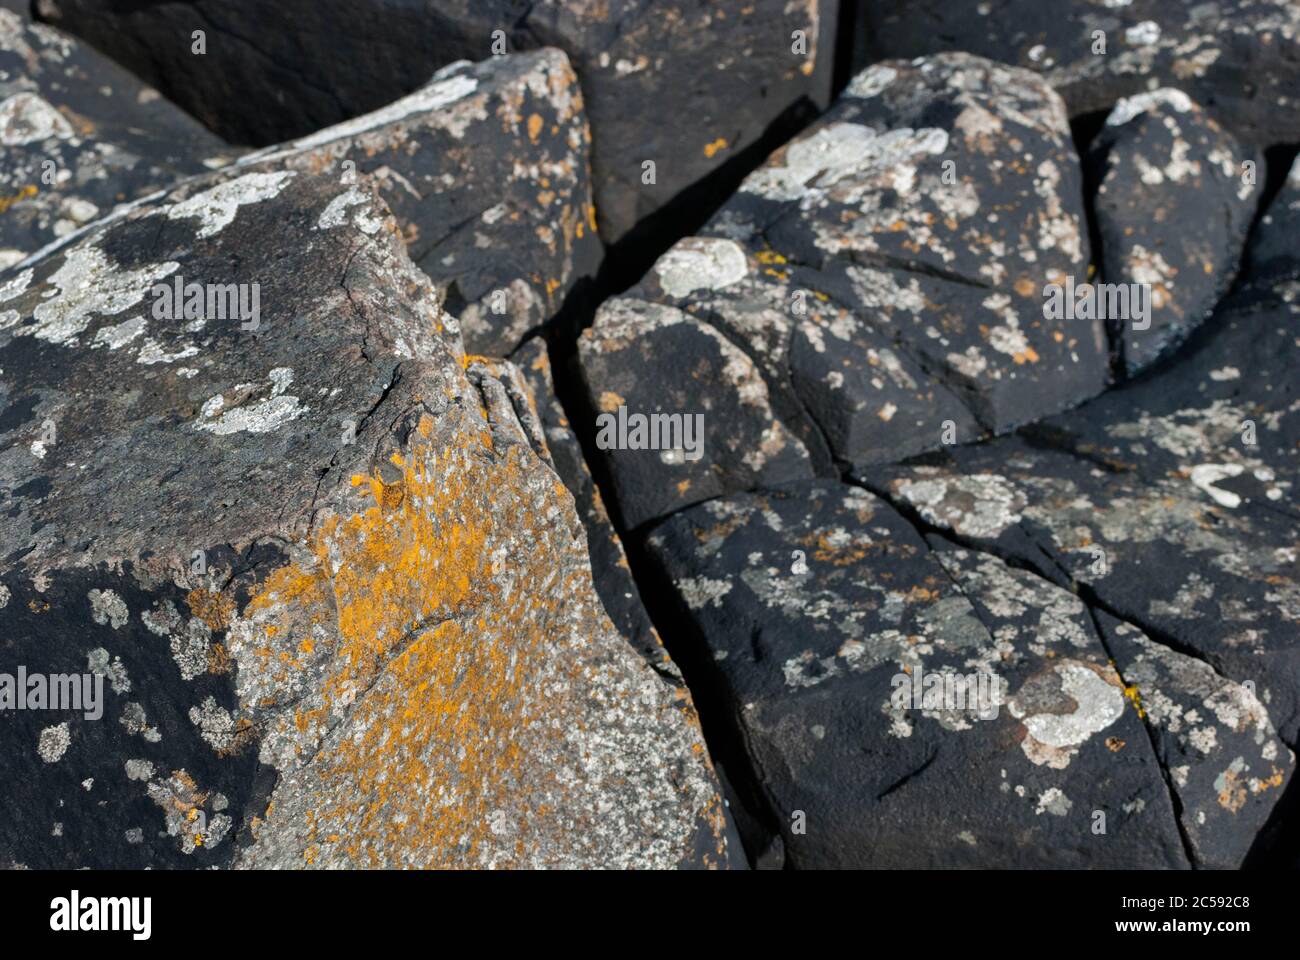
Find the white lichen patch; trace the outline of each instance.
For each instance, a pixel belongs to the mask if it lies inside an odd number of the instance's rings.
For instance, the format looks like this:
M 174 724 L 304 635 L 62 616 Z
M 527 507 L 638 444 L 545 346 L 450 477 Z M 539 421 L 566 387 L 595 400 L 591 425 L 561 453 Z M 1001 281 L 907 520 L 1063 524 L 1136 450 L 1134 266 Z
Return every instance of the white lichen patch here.
M 1174 88 L 1163 87 L 1120 99 L 1105 120 L 1106 126 L 1118 126 L 1129 122 L 1140 115 L 1161 106 L 1167 106 L 1180 113 L 1186 113 L 1194 107 L 1190 98 L 1182 91 Z
M 118 630 L 125 626 L 129 619 L 129 611 L 123 599 L 114 591 L 110 589 L 91 589 L 88 595 L 93 621 L 101 625 L 110 625 L 112 629 Z
M 0 103 L 0 144 L 7 146 L 19 146 L 51 139 L 71 139 L 74 135 L 74 130 L 66 118 L 53 106 L 35 93 L 21 92 L 9 97 Z
M 1021 744 L 1023 752 L 1033 763 L 1059 769 L 1066 768 L 1080 745 L 1118 720 L 1124 711 L 1125 698 L 1118 686 L 1102 678 L 1095 669 L 1082 662 L 1067 660 L 1052 667 L 1058 686 L 1052 688 L 1046 683 L 1035 683 L 1033 691 L 1024 688 L 1008 701 L 1009 712 L 1024 725 L 1027 735 Z
M 894 481 L 891 485 L 893 492 L 908 502 L 928 521 L 963 536 L 986 539 L 994 538 L 1019 521 L 1026 502 L 1024 495 L 1005 477 L 995 474 L 974 474 L 963 476 L 937 477 Z
M 89 325 L 93 316 L 118 314 L 139 304 L 155 282 L 172 274 L 180 265 L 173 260 L 131 269 L 112 263 L 96 245 L 86 244 L 68 250 L 63 263 L 48 281 L 58 292 L 36 306 L 32 314 L 36 323 L 15 329 L 16 335 L 29 335 L 57 344 L 71 344 Z
M 39 734 L 37 750 L 38 754 L 43 761 L 51 764 L 60 760 L 69 746 L 71 741 L 70 729 L 67 721 L 59 724 L 46 727 Z
M 653 269 L 661 286 L 670 297 L 683 298 L 698 290 L 719 290 L 743 280 L 749 274 L 745 254 L 738 244 L 730 240 L 710 238 L 688 238 L 679 242 L 656 262 Z
M 214 236 L 234 221 L 240 207 L 273 199 L 296 174 L 292 171 L 250 173 L 225 181 L 170 206 L 167 210 L 167 217 L 172 220 L 193 218 L 201 221 L 195 237 L 202 239 Z

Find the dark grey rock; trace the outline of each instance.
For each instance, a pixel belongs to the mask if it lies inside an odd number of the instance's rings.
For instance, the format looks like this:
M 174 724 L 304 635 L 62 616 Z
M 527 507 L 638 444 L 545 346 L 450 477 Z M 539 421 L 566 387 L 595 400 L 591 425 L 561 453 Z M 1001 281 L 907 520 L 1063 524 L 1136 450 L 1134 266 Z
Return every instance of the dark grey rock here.
M 1149 291 L 1149 316 L 1108 317 L 1114 341 L 1122 343 L 1124 366 L 1132 376 L 1181 344 L 1211 312 L 1232 283 L 1250 226 L 1264 173 L 1262 157 L 1254 150 L 1245 150 L 1181 90 L 1166 87 L 1119 101 L 1092 149 L 1100 180 L 1094 204 L 1102 245 L 1101 279 L 1110 284 L 1143 284 Z
M 166 187 L 177 179 L 221 163 L 229 148 L 179 109 L 112 62 L 70 36 L 45 24 L 34 24 L 14 7 L 0 8 L 0 268 L 9 267 L 58 238 L 110 212 L 115 207 Z
M 344 183 L 354 183 L 359 174 L 373 174 L 400 228 L 410 256 L 445 292 L 446 309 L 459 318 L 467 350 L 497 357 L 514 349 L 530 331 L 551 321 L 573 288 L 594 274 L 603 252 L 596 231 L 590 179 L 590 140 L 577 79 L 563 53 L 548 49 L 470 64 L 460 63 L 439 71 L 425 87 L 374 112 L 316 132 L 307 137 L 243 157 L 239 164 L 250 169 L 287 169 L 334 174 Z
M 0 744 L 8 767 L 0 795 L 0 863 L 33 866 L 726 866 L 725 816 L 700 734 L 677 691 L 630 649 L 607 619 L 593 589 L 583 528 L 553 470 L 539 454 L 540 420 L 517 413 L 522 377 L 466 355 L 437 290 L 409 260 L 375 183 L 249 167 L 200 178 L 92 226 L 6 281 L 0 297 L 0 481 L 5 505 L 0 530 L 0 672 L 93 672 L 106 676 L 104 715 L 0 710 Z M 259 284 L 256 313 L 170 315 L 154 283 Z
M 643 451 L 605 452 L 623 518 L 633 525 L 709 497 L 796 479 L 798 471 L 768 469 L 772 445 L 797 441 L 814 472 L 891 461 L 1012 427 L 1072 406 L 1104 389 L 1109 373 L 1104 324 L 1045 316 L 1044 285 L 1087 275 L 1088 246 L 1080 197 L 1081 176 L 1060 98 L 1035 75 L 962 55 L 946 55 L 921 64 L 881 64 L 856 77 L 832 110 L 750 176 L 697 236 L 678 241 L 635 288 L 604 306 L 580 344 L 585 382 L 593 410 L 703 411 L 710 441 L 694 470 L 647 465 Z M 712 358 L 696 362 L 687 337 L 707 345 Z
M 683 613 L 694 626 L 714 683 L 729 702 L 728 733 L 749 762 L 750 786 L 779 828 L 786 864 L 795 867 L 1185 867 L 1187 863 L 1170 796 L 1135 704 L 1127 696 L 1083 603 L 1068 591 L 992 557 L 924 539 L 888 505 L 860 488 L 824 481 L 775 491 L 720 498 L 677 513 L 652 530 L 649 552 L 675 586 Z M 988 686 L 967 688 L 972 700 L 924 700 L 934 692 L 924 678 L 981 675 Z M 916 681 L 923 699 L 914 705 L 901 682 Z
M 1155 749 L 1176 797 L 1181 825 L 1199 866 L 1220 869 L 1238 869 L 1274 809 L 1284 780 L 1294 771 L 1294 755 L 1279 739 L 1251 685 L 1231 682 L 1202 661 L 1150 640 L 1136 627 L 1099 612 L 1098 625 L 1154 739 Z
M 953 2 L 946 0 L 876 0 L 858 5 L 858 58 L 862 65 L 886 57 L 911 58 L 955 49 L 992 57 L 1040 72 L 1065 98 L 1072 116 L 1108 109 L 1121 97 L 1168 85 L 1180 86 L 1224 126 L 1248 144 L 1263 145 L 1300 140 L 1300 114 L 1294 109 L 1300 81 L 1300 12 L 1289 0 L 1134 0 L 1125 3 L 1100 0 L 1007 0 L 999 3 Z M 1105 46 L 1098 46 L 1098 30 Z
M 295 137 L 377 108 L 424 85 L 432 71 L 459 59 L 476 60 L 504 51 L 553 45 L 567 51 L 581 77 L 595 138 L 595 189 L 601 233 L 608 242 L 618 241 L 636 223 L 751 144 L 787 112 L 829 100 L 836 0 L 759 0 L 744 6 L 716 7 L 691 0 L 598 2 L 490 0 L 301 0 L 268 4 L 259 0 L 117 3 L 106 0 L 41 0 L 39 15 L 85 38 L 169 93 L 184 107 L 233 142 L 263 145 Z M 205 30 L 206 54 L 192 54 L 194 30 Z M 643 183 L 643 162 L 655 162 L 655 184 Z M 794 31 L 804 32 L 804 53 L 796 53 Z

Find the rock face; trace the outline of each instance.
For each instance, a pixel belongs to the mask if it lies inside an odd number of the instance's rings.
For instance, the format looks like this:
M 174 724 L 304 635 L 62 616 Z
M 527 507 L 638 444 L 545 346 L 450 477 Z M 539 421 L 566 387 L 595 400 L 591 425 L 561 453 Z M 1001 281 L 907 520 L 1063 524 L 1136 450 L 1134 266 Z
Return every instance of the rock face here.
M 1145 315 L 1125 317 L 1110 317 L 1112 341 L 1119 345 L 1126 371 L 1134 375 L 1181 344 L 1213 309 L 1219 298 L 1231 285 L 1253 216 L 1263 158 L 1256 152 L 1243 149 L 1180 90 L 1164 88 L 1120 101 L 1112 111 L 1092 150 L 1099 181 L 1094 207 L 1102 242 L 1102 276 L 1108 284 L 1145 284 L 1150 292 Z
M 882 0 L 860 5 L 858 43 L 861 64 L 885 57 L 914 57 L 952 50 L 965 50 L 1038 71 L 1062 93 L 1073 115 L 1108 109 L 1119 98 L 1166 85 L 1181 87 L 1226 127 L 1248 143 L 1260 145 L 1300 140 L 1300 117 L 1294 109 L 1295 92 L 1300 81 L 1300 12 L 1289 0 L 1227 0 L 1216 4 L 1192 0 L 1012 0 L 1002 3 L 951 3 L 946 0 Z
M 634 224 L 755 141 L 787 111 L 828 101 L 836 0 L 764 0 L 701 5 L 691 0 L 590 2 L 491 0 L 298 0 L 269 4 L 254 0 L 137 3 L 126 6 L 105 0 L 41 0 L 37 10 L 44 19 L 83 37 L 164 89 L 172 98 L 232 142 L 262 145 L 298 136 L 377 108 L 424 85 L 431 71 L 460 59 L 476 60 L 513 50 L 552 46 L 566 50 L 582 78 L 595 138 L 595 181 L 601 231 L 607 241 L 618 241 Z M 204 54 L 195 53 L 195 30 L 203 30 Z M 646 182 L 645 162 L 654 163 L 654 182 Z
M 3 662 L 36 674 L 96 673 L 104 678 L 98 719 L 67 711 L 4 710 L 0 735 L 8 765 L 0 827 L 0 862 L 33 866 L 669 866 L 726 864 L 722 806 L 687 693 L 664 682 L 615 632 L 593 591 L 585 538 L 566 491 L 539 451 L 544 443 L 536 418 L 516 414 L 522 378 L 513 367 L 470 359 L 433 286 L 411 263 L 374 183 L 282 170 L 239 169 L 194 181 L 100 224 L 8 279 L 0 296 L 4 448 L 0 450 Z
M 460 63 L 439 71 L 425 87 L 381 109 L 292 142 L 251 154 L 238 161 L 249 169 L 333 172 L 342 183 L 353 184 L 359 174 L 373 174 L 400 227 L 410 256 L 446 293 L 447 308 L 460 319 L 465 345 L 473 353 L 505 355 L 531 331 L 552 319 L 573 287 L 594 273 L 601 256 L 590 189 L 590 141 L 579 84 L 563 53 L 550 49 L 472 64 Z
M 112 62 L 57 29 L 33 23 L 12 8 L 0 9 L 0 218 L 0 268 L 9 267 L 58 238 L 126 203 L 169 185 L 180 176 L 204 171 L 206 161 L 220 164 L 225 145 L 197 123 Z
M 707 650 L 715 681 L 733 705 L 732 733 L 750 759 L 751 788 L 784 842 L 787 864 L 797 867 L 1176 867 L 1188 865 L 1169 795 L 1143 724 L 1081 600 L 1066 591 L 992 557 L 921 536 L 889 506 L 862 489 L 830 481 L 714 500 L 675 515 L 650 534 L 650 551 L 672 581 Z M 969 678 L 960 700 L 946 699 L 943 690 Z
M 669 459 L 633 449 L 606 452 L 624 521 L 630 526 L 712 496 L 796 479 L 832 466 L 887 462 L 1031 421 L 1098 393 L 1108 381 L 1108 346 L 1102 322 L 1047 317 L 1044 288 L 1088 276 L 1088 240 L 1080 198 L 1082 180 L 1063 106 L 1055 93 L 1033 74 L 956 53 L 913 64 L 890 61 L 858 75 L 832 110 L 750 176 L 697 237 L 685 239 L 662 257 L 640 285 L 604 306 L 580 345 L 590 404 L 598 412 L 703 414 L 706 440 L 697 460 Z

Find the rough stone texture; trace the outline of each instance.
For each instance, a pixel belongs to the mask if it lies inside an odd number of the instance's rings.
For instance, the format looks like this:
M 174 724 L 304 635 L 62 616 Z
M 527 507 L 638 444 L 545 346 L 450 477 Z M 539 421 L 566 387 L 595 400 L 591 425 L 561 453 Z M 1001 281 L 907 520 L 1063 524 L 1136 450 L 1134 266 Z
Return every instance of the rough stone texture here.
M 693 464 L 650 465 L 644 451 L 607 451 L 618 503 L 629 526 L 712 496 L 795 479 L 799 471 L 773 466 L 772 453 L 807 452 L 808 470 L 886 462 L 1030 421 L 1099 393 L 1108 380 L 1108 346 L 1102 321 L 1048 320 L 1044 311 L 1044 284 L 1088 275 L 1088 245 L 1081 201 L 1081 177 L 1061 99 L 1033 74 L 962 55 L 946 55 L 918 64 L 882 63 L 857 76 L 828 114 L 751 175 L 698 236 L 678 242 L 636 287 L 603 307 L 581 344 L 584 377 L 593 410 L 703 411 L 708 439 L 703 458 Z
M 435 289 L 404 253 L 398 229 L 369 180 L 347 187 L 331 176 L 238 169 L 195 181 L 99 224 L 6 281 L 0 295 L 0 398 L 3 402 L 0 647 L 5 671 L 93 671 L 106 675 L 104 718 L 23 710 L 0 713 L 6 784 L 0 794 L 0 863 L 34 866 L 718 866 L 728 862 L 718 789 L 685 693 L 664 682 L 615 632 L 593 591 L 585 538 L 568 493 L 537 450 L 542 441 L 536 418 L 516 415 L 520 373 L 468 357 Z M 150 286 L 179 279 L 202 284 L 261 284 L 258 317 L 160 319 Z
M 155 84 L 232 142 L 265 144 L 294 137 L 376 108 L 424 85 L 431 71 L 459 59 L 480 60 L 497 51 L 553 46 L 566 50 L 581 75 L 595 137 L 595 179 L 601 234 L 610 242 L 757 139 L 780 115 L 808 99 L 823 107 L 828 98 L 837 4 L 834 0 L 734 0 L 705 4 L 690 0 L 588 2 L 495 0 L 212 0 L 151 0 L 125 5 L 106 0 L 40 0 L 41 16 L 86 38 Z M 193 56 L 191 35 L 196 28 L 206 30 L 207 54 Z M 643 162 L 656 162 L 656 184 L 642 183 Z M 806 54 L 793 53 L 795 30 L 806 33 Z
M 923 538 L 889 506 L 863 489 L 822 480 L 781 491 L 720 498 L 676 514 L 650 533 L 649 551 L 674 585 L 717 687 L 732 706 L 729 732 L 749 763 L 749 788 L 781 833 L 787 866 L 800 867 L 1185 867 L 1188 863 L 1170 796 L 1138 711 L 1113 667 L 1084 604 L 1068 591 L 992 557 Z M 987 711 L 925 701 L 919 707 L 894 701 L 893 677 L 979 673 L 999 681 Z M 1104 832 L 1095 831 L 1098 811 L 1105 814 Z
M 1300 10 L 1291 0 L 1130 0 L 1012 0 L 984 3 L 943 0 L 873 0 L 859 5 L 858 59 L 864 64 L 885 57 L 915 57 L 955 49 L 992 57 L 1041 72 L 1064 96 L 1072 115 L 1109 109 L 1118 98 L 1168 85 L 1179 86 L 1245 142 L 1259 145 L 1300 140 L 1300 112 L 1295 109 L 1300 80 Z M 1104 32 L 1105 53 L 1094 53 L 1095 32 Z
M 583 456 L 581 446 L 555 393 L 546 346 L 539 338 L 523 344 L 512 358 L 527 383 L 529 396 L 544 435 L 549 461 L 573 497 L 577 514 L 585 527 L 595 588 L 610 619 L 629 645 L 633 647 L 667 679 L 681 686 L 680 673 L 668 655 L 644 607 L 639 589 L 632 575 L 626 554 Z
M 206 161 L 216 165 L 227 148 L 219 139 L 115 64 L 56 28 L 33 23 L 13 8 L 0 9 L 0 268 L 9 267 L 56 239 L 109 212 L 114 207 L 165 187 L 182 175 L 203 172 Z
M 1295 490 L 1300 479 L 1300 339 L 1296 334 L 1300 302 L 1300 257 L 1281 253 L 1300 186 L 1294 172 L 1260 232 L 1257 256 L 1265 269 L 1247 275 L 1234 295 L 1223 303 L 1181 362 L 1131 387 L 1111 392 L 1071 414 L 1049 419 L 1023 435 L 972 448 L 957 448 L 935 462 L 872 471 L 866 481 L 960 540 L 1016 556 L 1057 581 L 1077 583 L 1105 608 L 1145 631 L 1153 639 L 1199 658 L 1233 682 L 1251 681 L 1282 739 L 1294 749 L 1300 732 L 1300 563 L 1297 559 Z
M 1260 154 L 1244 149 L 1181 90 L 1164 88 L 1119 101 L 1092 149 L 1100 183 L 1093 203 L 1102 243 L 1102 278 L 1106 283 L 1147 284 L 1150 290 L 1149 329 L 1139 329 L 1140 317 L 1108 317 L 1113 341 L 1121 345 L 1126 373 L 1134 375 L 1182 343 L 1213 310 L 1220 297 L 1231 286 L 1251 223 L 1264 170 Z
M 353 183 L 358 174 L 373 173 L 400 227 L 412 259 L 446 292 L 446 308 L 459 318 L 466 347 L 475 354 L 502 355 L 515 348 L 528 332 L 552 319 L 575 284 L 593 275 L 602 255 L 590 190 L 590 139 L 577 79 L 562 51 L 548 49 L 474 64 L 460 63 L 439 71 L 427 85 L 397 102 L 307 137 L 240 158 L 249 168 L 334 172 L 342 182 Z
M 1154 736 L 1155 748 L 1175 794 L 1182 828 L 1200 865 L 1220 869 L 1238 868 L 1271 813 L 1284 777 L 1294 771 L 1294 756 L 1278 738 L 1265 709 L 1249 686 L 1227 680 L 1206 663 L 1150 640 L 1138 629 L 1101 612 L 1097 620 L 1124 680 L 1134 688 L 1134 698 Z

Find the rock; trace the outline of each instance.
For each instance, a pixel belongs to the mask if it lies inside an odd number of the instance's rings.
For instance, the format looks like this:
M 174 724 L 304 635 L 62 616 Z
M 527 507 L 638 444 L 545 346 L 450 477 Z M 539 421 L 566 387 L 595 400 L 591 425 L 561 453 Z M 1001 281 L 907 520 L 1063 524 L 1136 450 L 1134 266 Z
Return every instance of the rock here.
M 205 129 L 119 67 L 57 29 L 34 23 L 11 7 L 0 9 L 0 164 L 0 268 L 10 267 L 49 243 L 112 210 L 116 205 L 141 198 L 183 176 L 204 171 L 209 164 L 219 164 L 228 148 Z
M 164 90 L 230 141 L 263 145 L 303 135 L 376 108 L 422 87 L 433 70 L 461 59 L 476 60 L 506 51 L 552 46 L 566 50 L 581 76 L 595 138 L 595 185 L 601 233 L 608 242 L 618 241 L 639 221 L 755 142 L 774 123 L 829 99 L 831 62 L 838 5 L 834 0 L 768 0 L 717 7 L 681 0 L 647 4 L 633 0 L 576 4 L 560 0 L 521 5 L 513 0 L 441 0 L 436 4 L 406 0 L 300 0 L 270 4 L 254 0 L 228 0 L 216 6 L 194 2 L 124 6 L 105 0 L 40 0 L 40 16 L 87 39 Z M 195 55 L 195 30 L 204 30 L 204 54 Z M 655 163 L 654 183 L 643 180 L 645 162 Z M 708 82 L 681 82 L 707 76 Z
M 771 156 L 696 236 L 677 242 L 636 287 L 604 305 L 580 344 L 585 382 L 593 411 L 703 411 L 707 436 L 703 456 L 692 464 L 650 465 L 641 451 L 606 451 L 618 503 L 629 526 L 707 498 L 852 466 L 888 462 L 1016 426 L 1095 395 L 1108 381 L 1108 349 L 1103 323 L 1046 317 L 1044 286 L 1088 273 L 1080 172 L 1060 98 L 1035 75 L 962 55 L 944 55 L 922 64 L 881 64 L 855 78 L 837 104 L 813 127 Z M 772 451 L 784 453 L 797 441 L 796 454 L 773 469 Z
M 1252 687 L 1227 680 L 1206 663 L 1150 640 L 1138 629 L 1101 612 L 1097 621 L 1154 739 L 1155 749 L 1177 799 L 1180 822 L 1199 866 L 1220 869 L 1238 869 L 1275 806 L 1283 780 L 1294 772 L 1294 756 L 1279 739 Z
M 3 604 L 0 608 L 2 671 L 92 673 L 105 677 L 101 719 L 63 710 L 0 712 L 0 743 L 8 762 L 0 823 L 0 863 L 38 867 L 644 866 L 726 865 L 725 814 L 687 694 L 665 682 L 618 636 L 595 596 L 583 530 L 555 473 L 539 455 L 539 421 L 516 413 L 520 373 L 468 357 L 435 288 L 410 261 L 374 182 L 243 168 L 196 180 L 97 224 L 4 283 L 0 354 Z M 162 293 L 174 285 L 197 284 L 190 314 Z M 235 298 L 214 312 L 213 290 Z
M 1139 317 L 1130 300 L 1129 317 L 1110 317 L 1112 340 L 1122 346 L 1124 365 L 1130 377 L 1179 345 L 1211 312 L 1232 283 L 1254 213 L 1258 190 L 1255 178 L 1263 176 L 1261 155 L 1244 149 L 1181 90 L 1164 88 L 1119 101 L 1092 149 L 1099 180 L 1094 206 L 1102 243 L 1102 276 L 1107 284 L 1143 284 L 1148 288 L 1147 316 Z
M 239 162 L 251 168 L 333 172 L 345 183 L 354 183 L 358 174 L 373 173 L 399 225 L 412 259 L 445 291 L 448 309 L 460 319 L 466 347 L 474 353 L 505 355 L 531 331 L 551 321 L 574 286 L 593 275 L 601 258 L 590 191 L 589 136 L 576 77 L 562 52 L 549 49 L 475 64 L 459 63 L 441 71 L 424 87 L 395 103 L 293 142 L 251 154 Z
M 1293 107 L 1300 76 L 1300 12 L 1288 0 L 1226 0 L 1217 4 L 1193 0 L 1142 0 L 1080 3 L 1075 0 L 1013 0 L 999 4 L 950 3 L 945 0 L 881 0 L 860 6 L 856 58 L 861 65 L 886 57 L 911 58 L 955 49 L 988 56 L 1040 72 L 1065 98 L 1072 116 L 1109 109 L 1119 98 L 1164 86 L 1179 86 L 1245 143 L 1261 146 L 1300 139 L 1300 119 Z
M 871 470 L 865 482 L 964 543 L 1012 556 L 1062 583 L 1074 583 L 1105 610 L 1138 627 L 1153 639 L 1203 660 L 1233 682 L 1251 681 L 1282 739 L 1294 749 L 1300 732 L 1300 648 L 1294 643 L 1300 615 L 1300 569 L 1294 545 L 1300 433 L 1296 286 L 1282 282 L 1268 298 L 1249 284 L 1208 322 L 1191 355 L 1160 374 L 1104 396 L 1074 413 L 1051 419 L 1020 436 L 970 448 L 958 447 L 940 461 Z
M 887 504 L 862 489 L 827 480 L 775 490 L 716 499 L 677 513 L 655 528 L 647 539 L 650 554 L 673 584 L 712 683 L 730 706 L 725 718 L 732 747 L 748 758 L 748 787 L 780 830 L 787 865 L 795 867 L 1186 867 L 1187 862 L 1170 796 L 1135 704 L 1128 697 L 1082 601 L 1047 580 L 991 557 L 923 538 Z
M 595 589 L 611 621 L 627 643 L 635 649 L 667 679 L 681 687 L 680 673 L 665 650 L 661 640 L 646 611 L 624 549 L 585 461 L 581 446 L 555 393 L 545 342 L 535 338 L 522 345 L 512 357 L 525 380 L 544 435 L 549 461 L 573 497 L 577 513 L 585 528 Z

